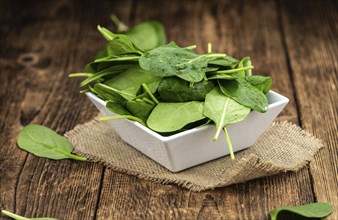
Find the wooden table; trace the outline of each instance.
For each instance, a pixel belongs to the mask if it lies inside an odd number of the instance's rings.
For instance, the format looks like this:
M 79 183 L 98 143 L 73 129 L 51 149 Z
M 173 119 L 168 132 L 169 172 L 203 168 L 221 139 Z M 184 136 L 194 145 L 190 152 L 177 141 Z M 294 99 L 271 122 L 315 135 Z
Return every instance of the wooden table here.
M 338 6 L 337 1 L 184 1 L 141 1 L 131 0 L 98 2 L 74 0 L 17 1 L 3 0 L 0 6 L 0 34 L 1 44 L 0 69 L 0 208 L 15 212 L 28 217 L 47 216 L 63 219 L 182 219 L 268 219 L 268 212 L 278 206 L 298 205 L 319 201 L 325 201 L 335 205 L 335 212 L 327 219 L 338 219 L 337 160 L 337 48 Z M 289 172 L 244 183 L 199 193 L 189 191 L 175 185 L 163 185 L 113 171 L 100 164 L 67 160 L 55 161 L 36 157 L 21 150 L 16 145 L 16 137 L 22 126 L 33 123 L 45 125 L 62 134 L 76 126 L 93 118 L 98 112 L 84 95 L 79 94 L 79 79 L 68 79 L 68 73 L 83 70 L 85 64 L 91 60 L 95 52 L 105 43 L 96 30 L 97 23 L 112 29 L 113 25 L 109 18 L 110 13 L 114 13 L 129 26 L 148 19 L 158 20 L 164 24 L 169 39 L 183 46 L 198 44 L 197 52 L 206 52 L 208 41 L 213 44 L 215 50 L 239 57 L 248 56 L 252 58 L 256 73 L 273 76 L 272 89 L 288 97 L 291 101 L 277 120 L 290 120 L 324 141 L 325 146 L 306 167 L 295 173 Z

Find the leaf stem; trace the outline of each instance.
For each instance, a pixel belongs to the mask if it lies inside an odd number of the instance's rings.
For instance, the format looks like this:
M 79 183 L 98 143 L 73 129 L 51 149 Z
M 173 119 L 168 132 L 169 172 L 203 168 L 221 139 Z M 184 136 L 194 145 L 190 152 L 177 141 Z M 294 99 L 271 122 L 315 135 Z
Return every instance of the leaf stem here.
M 210 43 L 208 43 L 208 48 L 207 52 L 210 53 L 212 52 L 212 44 Z
M 195 45 L 190 45 L 192 46 L 188 46 L 184 48 L 187 49 L 191 50 L 197 48 L 197 46 Z
M 145 97 L 142 99 L 142 100 L 152 105 L 155 105 L 155 103 L 151 100 Z
M 145 83 L 142 83 L 142 86 L 143 88 L 153 101 L 157 104 L 159 104 L 159 102 L 151 92 L 150 90 Z
M 18 215 L 5 210 L 1 210 L 1 213 L 14 219 L 21 220 L 29 220 L 29 219 L 22 216 L 20 216 Z
M 234 160 L 235 158 L 232 146 L 229 135 L 227 131 L 226 127 L 223 128 L 225 136 L 229 151 L 231 159 Z
M 90 77 L 94 75 L 95 74 L 87 73 L 72 73 L 68 75 L 69 78 L 78 77 Z
M 214 72 L 214 73 L 219 74 L 226 74 L 235 73 L 241 71 L 249 70 L 255 68 L 252 66 L 246 66 L 248 67 L 243 67 L 227 70 L 223 70 Z
M 117 115 L 115 116 L 109 116 L 99 117 L 99 120 L 102 121 L 112 120 L 123 119 L 128 119 L 136 121 L 142 124 L 143 125 L 145 125 L 144 121 L 137 117 L 130 115 Z

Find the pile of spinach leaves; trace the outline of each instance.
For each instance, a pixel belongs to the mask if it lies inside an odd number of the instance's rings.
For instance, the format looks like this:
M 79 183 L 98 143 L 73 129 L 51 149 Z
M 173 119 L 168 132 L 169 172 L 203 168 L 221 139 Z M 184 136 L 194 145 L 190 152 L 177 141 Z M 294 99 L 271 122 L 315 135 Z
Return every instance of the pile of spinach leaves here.
M 253 68 L 249 56 L 239 60 L 222 53 L 212 53 L 210 43 L 208 47 L 208 54 L 198 54 L 193 51 L 194 46 L 182 47 L 173 42 L 166 44 L 166 37 L 163 26 L 159 22 L 153 21 L 143 22 L 129 29 L 123 24 L 115 20 L 118 30 L 124 30 L 120 33 L 114 33 L 103 27 L 98 26 L 98 30 L 107 41 L 106 46 L 98 52 L 95 59 L 86 66 L 87 73 L 70 73 L 70 77 L 84 76 L 88 77 L 80 83 L 80 87 L 88 87 L 80 92 L 90 92 L 107 102 L 105 107 L 118 115 L 106 117 L 101 117 L 101 120 L 128 119 L 136 121 L 162 135 L 171 135 L 192 128 L 212 123 L 216 124 L 216 132 L 212 140 L 217 140 L 220 133 L 223 129 L 227 141 L 231 158 L 235 159 L 226 126 L 244 120 L 252 110 L 260 112 L 266 112 L 268 108 L 268 101 L 266 95 L 269 91 L 272 81 L 270 77 L 256 75 L 252 75 Z

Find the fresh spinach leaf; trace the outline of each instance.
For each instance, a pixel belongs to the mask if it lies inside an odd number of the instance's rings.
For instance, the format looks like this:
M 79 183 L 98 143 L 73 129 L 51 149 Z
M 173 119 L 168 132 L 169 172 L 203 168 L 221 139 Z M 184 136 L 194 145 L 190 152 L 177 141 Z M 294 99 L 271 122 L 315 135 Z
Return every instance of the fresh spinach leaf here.
M 232 67 L 238 64 L 239 62 L 238 60 L 232 57 L 227 55 L 228 56 L 218 58 L 216 59 L 211 60 L 207 63 L 210 64 L 219 66 L 228 67 Z
M 33 125 L 28 125 L 21 129 L 18 136 L 17 143 L 20 148 L 29 152 L 39 157 L 43 157 L 56 160 L 65 159 L 71 159 L 85 161 L 86 158 L 72 154 L 73 146 L 68 142 L 69 141 L 52 130 L 46 127 L 39 125 L 31 124 Z
M 186 125 L 193 122 L 198 121 L 205 118 L 203 114 L 203 102 L 192 101 L 192 102 L 167 103 L 159 103 L 153 110 L 149 116 L 147 122 L 148 127 L 153 130 L 159 132 L 171 132 L 176 131 L 182 129 Z
M 80 86 L 84 86 L 94 81 L 108 76 L 117 74 L 127 69 L 132 65 L 130 64 L 123 64 L 119 65 L 109 66 L 109 67 L 98 72 L 89 76 L 88 78 L 81 82 Z
M 203 81 L 196 83 L 192 86 L 189 86 L 189 82 L 186 81 L 182 79 L 175 77 L 166 77 L 168 78 L 164 78 L 158 88 L 158 91 L 161 99 L 165 102 L 177 102 L 200 101 L 204 101 L 206 94 L 210 92 L 215 86 L 213 82 L 209 81 Z
M 245 79 L 247 81 L 252 85 L 261 91 L 265 94 L 267 94 L 270 90 L 270 86 L 271 88 L 272 81 L 271 77 L 262 76 L 258 75 L 252 75 L 250 76 L 246 76 Z
M 136 99 L 134 100 L 128 101 L 126 104 L 127 109 L 135 116 L 140 118 L 144 121 L 147 121 L 148 117 L 155 106 L 155 105 L 145 101 L 141 99 Z
M 221 92 L 219 88 L 215 88 L 210 92 L 206 95 L 203 113 L 206 117 L 212 120 L 216 125 L 216 132 L 213 138 L 214 141 L 216 141 L 222 129 L 224 129 L 225 134 L 229 149 L 230 154 L 232 159 L 234 158 L 232 147 L 227 131 L 225 128 L 227 125 L 236 123 L 243 120 L 247 117 L 250 112 L 250 108 L 245 107 L 232 99 L 226 96 Z
M 236 79 L 234 80 L 218 80 L 219 85 L 222 92 L 227 96 L 231 98 L 241 104 L 247 107 L 262 113 L 267 111 L 268 109 L 268 100 L 264 93 L 252 85 L 244 79 Z
M 5 210 L 1 210 L 1 212 L 2 214 L 7 216 L 13 219 L 18 220 L 58 220 L 55 218 L 44 217 L 38 218 L 29 218 L 21 216 L 17 214 L 15 214 L 11 212 Z
M 126 93 L 122 94 L 125 96 L 122 96 L 121 91 L 118 90 L 110 87 L 106 85 L 101 83 L 96 83 L 92 89 L 91 87 L 91 91 L 101 98 L 106 101 L 112 101 L 120 104 L 123 105 L 129 100 L 123 97 L 128 95 L 131 100 L 134 96 L 131 94 Z
M 285 207 L 277 208 L 273 210 L 270 212 L 271 220 L 277 220 L 277 217 L 280 212 L 289 212 L 294 213 L 307 218 L 323 218 L 329 215 L 333 212 L 333 206 L 327 203 L 323 202 L 319 202 L 317 203 L 311 203 L 306 205 L 290 207 Z
M 107 54 L 110 55 L 117 55 L 115 56 L 126 54 L 137 54 L 141 55 L 144 53 L 140 49 L 136 47 L 129 37 L 125 35 L 119 35 L 108 42 L 107 49 Z
M 106 102 L 106 108 L 112 112 L 113 112 L 119 115 L 132 115 L 124 106 L 120 104 L 113 101 L 110 101 Z
M 129 68 L 123 72 L 115 76 L 112 76 L 111 78 L 104 82 L 104 84 L 112 88 L 120 91 L 120 95 L 124 97 L 125 99 L 130 100 L 135 99 L 139 90 L 140 90 L 141 86 L 144 82 L 148 87 L 153 94 L 157 89 L 163 77 L 159 77 L 154 75 L 149 71 L 148 71 L 141 69 L 138 65 L 134 65 Z
M 163 77 L 172 76 L 176 76 L 190 82 L 199 82 L 204 78 L 207 67 L 208 62 L 208 58 L 205 56 L 198 55 L 191 51 L 191 50 L 178 47 L 173 41 L 172 43 L 156 48 L 147 52 L 140 57 L 139 62 L 142 69 L 150 71 L 157 76 Z
M 124 34 L 125 34 L 130 37 L 130 38 L 135 45 L 141 49 L 145 51 L 158 47 L 165 44 L 166 42 L 166 36 L 165 31 L 162 24 L 156 21 L 146 21 L 148 22 L 143 22 L 134 26 L 130 29 L 125 32 Z

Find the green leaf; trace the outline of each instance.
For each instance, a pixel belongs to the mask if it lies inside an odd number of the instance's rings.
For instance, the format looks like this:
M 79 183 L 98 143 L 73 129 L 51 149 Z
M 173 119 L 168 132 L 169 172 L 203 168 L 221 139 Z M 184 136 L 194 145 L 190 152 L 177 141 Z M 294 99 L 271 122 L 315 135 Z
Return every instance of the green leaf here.
M 127 102 L 126 105 L 127 109 L 135 116 L 142 119 L 143 121 L 147 121 L 148 117 L 155 106 L 154 104 L 151 104 L 145 101 L 140 99 L 135 99 L 137 100 L 132 100 Z
M 109 55 L 117 55 L 130 54 L 138 54 L 142 55 L 144 53 L 138 48 L 137 48 L 128 36 L 120 34 L 116 37 L 108 42 L 107 49 L 108 56 Z
M 166 35 L 163 27 L 162 24 L 156 21 L 148 21 L 136 25 L 134 26 L 126 32 L 124 33 L 128 36 L 129 36 L 133 43 L 139 48 L 145 51 L 158 47 L 165 44 L 166 42 Z
M 215 59 L 212 60 L 207 63 L 209 64 L 216 65 L 226 67 L 232 67 L 238 64 L 239 62 L 238 60 L 232 57 L 227 55 L 227 56 Z
M 270 212 L 271 220 L 277 220 L 277 217 L 279 213 L 283 211 L 288 212 L 294 213 L 305 217 L 308 218 L 323 218 L 329 215 L 333 212 L 333 206 L 327 203 L 323 202 L 319 202 L 317 203 L 311 203 L 306 205 L 290 207 L 285 207 L 277 208 L 273 210 Z
M 268 109 L 268 100 L 264 93 L 252 85 L 244 79 L 236 79 L 234 80 L 220 80 L 218 81 L 221 91 L 227 96 L 231 98 L 241 104 L 247 107 L 262 113 L 267 111 Z
M 112 112 L 113 112 L 119 115 L 132 115 L 125 107 L 120 104 L 113 101 L 108 101 L 106 104 L 106 108 Z
M 175 43 L 171 43 L 154 49 L 147 52 L 140 57 L 139 63 L 142 69 L 150 71 L 157 76 L 163 77 L 172 76 L 176 76 L 190 82 L 198 82 L 203 80 L 207 68 L 208 60 L 207 56 L 201 56 L 196 54 L 190 50 L 178 47 Z
M 119 64 L 121 65 L 117 65 L 109 66 L 109 67 L 98 72 L 97 72 L 89 77 L 83 81 L 81 82 L 80 86 L 84 86 L 94 81 L 108 76 L 117 74 L 127 69 L 132 65 L 130 64 Z
M 222 129 L 224 129 L 226 139 L 229 149 L 230 154 L 232 159 L 234 158 L 232 147 L 226 128 L 227 125 L 232 124 L 239 122 L 243 120 L 247 117 L 250 112 L 250 109 L 240 104 L 228 97 L 221 93 L 220 88 L 216 88 L 210 92 L 206 95 L 204 107 L 203 114 L 210 119 L 216 124 L 216 132 L 213 138 L 214 141 L 216 141 Z
M 126 102 L 128 100 L 123 97 L 126 96 L 130 96 L 130 99 L 132 99 L 135 97 L 131 94 L 124 93 L 122 97 L 121 91 L 118 90 L 110 87 L 106 85 L 101 83 L 98 83 L 94 85 L 94 88 L 91 88 L 91 91 L 97 95 L 99 97 L 106 101 L 112 101 L 119 104 L 124 105 Z
M 86 158 L 71 154 L 73 147 L 68 141 L 68 140 L 58 134 L 52 130 L 46 127 L 40 125 L 36 125 L 32 124 L 33 125 L 28 125 L 21 129 L 19 133 L 17 141 L 18 145 L 21 149 L 25 150 L 39 157 L 43 157 L 56 160 L 63 159 L 69 159 L 80 160 L 84 161 Z
M 168 77 L 163 79 L 158 88 L 158 91 L 162 100 L 166 102 L 177 102 L 200 101 L 204 101 L 206 94 L 210 92 L 215 86 L 213 82 L 209 81 L 203 81 L 196 83 L 192 86 L 189 86 L 189 82 L 186 81 L 176 77 Z
M 1 213 L 13 219 L 18 220 L 58 220 L 55 218 L 44 217 L 38 218 L 27 218 L 13 213 L 5 210 L 1 210 Z
M 209 92 L 206 96 L 203 113 L 204 115 L 214 121 L 216 125 L 216 133 L 213 140 L 217 140 L 219 134 L 223 127 L 227 125 L 236 123 L 243 120 L 247 117 L 250 112 L 250 108 L 245 107 L 232 99 L 224 95 L 219 89 L 220 88 L 216 88 Z
M 124 97 L 125 99 L 130 100 L 134 99 L 137 95 L 137 94 L 143 83 L 147 84 L 148 87 L 153 94 L 157 89 L 163 77 L 159 77 L 154 75 L 150 72 L 142 69 L 137 65 L 134 65 L 129 68 L 123 72 L 117 75 L 112 77 L 108 80 L 104 82 L 104 84 L 110 87 L 120 91 L 120 95 Z
M 272 81 L 271 77 L 262 76 L 258 75 L 252 75 L 250 76 L 246 76 L 245 79 L 247 81 L 253 86 L 260 90 L 261 91 L 265 94 L 267 94 L 269 92 L 272 82 Z
M 203 115 L 203 102 L 192 101 L 192 102 L 168 103 L 159 103 L 153 110 L 149 116 L 147 122 L 148 127 L 153 130 L 159 132 L 171 132 L 179 130 L 188 124 L 206 118 Z

